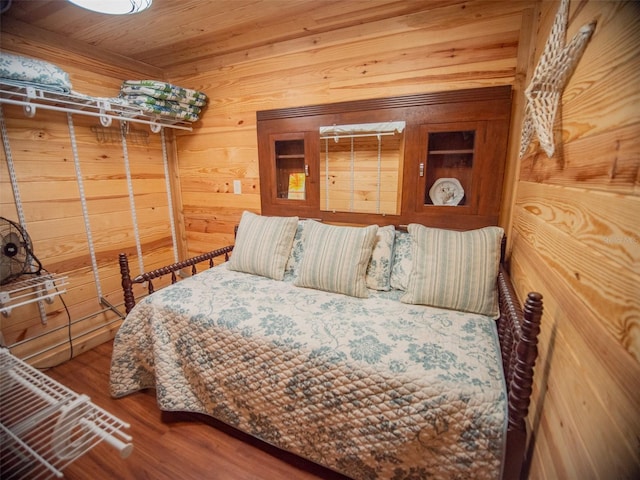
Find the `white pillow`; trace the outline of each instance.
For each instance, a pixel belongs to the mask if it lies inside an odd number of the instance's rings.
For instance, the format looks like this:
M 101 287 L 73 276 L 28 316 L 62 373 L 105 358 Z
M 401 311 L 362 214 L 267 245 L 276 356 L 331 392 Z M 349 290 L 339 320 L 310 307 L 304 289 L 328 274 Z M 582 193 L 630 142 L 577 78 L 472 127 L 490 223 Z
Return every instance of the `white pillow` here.
M 462 232 L 424 227 L 418 224 L 410 224 L 408 230 L 412 238 L 412 268 L 406 292 L 400 299 L 404 303 L 421 304 L 476 313 L 497 318 L 499 314 L 497 284 L 503 229 L 499 227 L 487 227 L 480 229 Z
M 257 215 L 251 212 L 245 211 L 242 215 L 237 231 L 235 245 L 230 259 L 228 263 L 228 269 L 267 277 L 277 280 L 283 280 L 284 271 L 298 223 L 298 217 L 269 217 Z
M 378 228 L 371 257 L 366 272 L 366 284 L 368 288 L 383 291 L 387 291 L 391 289 L 390 284 L 390 279 L 395 233 L 395 227 L 392 225 Z
M 312 220 L 307 220 L 303 234 L 304 252 L 297 276 L 293 283 L 297 286 L 318 289 L 363 298 L 368 297 L 365 276 L 377 232 L 379 226 L 354 227 L 326 225 Z

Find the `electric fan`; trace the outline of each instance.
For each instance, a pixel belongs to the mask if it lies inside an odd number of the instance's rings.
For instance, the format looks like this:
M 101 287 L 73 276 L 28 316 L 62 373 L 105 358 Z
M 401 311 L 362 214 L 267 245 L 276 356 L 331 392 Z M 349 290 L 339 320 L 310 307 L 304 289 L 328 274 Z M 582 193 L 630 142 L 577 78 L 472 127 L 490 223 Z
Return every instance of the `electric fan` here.
M 1 244 L 0 259 L 0 285 L 3 285 L 25 274 L 32 274 L 39 275 L 42 269 L 42 265 L 33 253 L 31 241 L 26 231 L 19 224 L 0 216 L 0 240 Z

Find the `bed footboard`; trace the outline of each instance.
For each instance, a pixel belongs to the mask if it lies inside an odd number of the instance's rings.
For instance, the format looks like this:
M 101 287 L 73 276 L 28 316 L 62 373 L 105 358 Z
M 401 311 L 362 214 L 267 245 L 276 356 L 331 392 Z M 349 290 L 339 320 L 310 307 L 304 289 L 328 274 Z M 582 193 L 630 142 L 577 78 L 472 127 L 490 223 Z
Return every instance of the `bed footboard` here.
M 171 284 L 176 283 L 177 279 L 176 273 L 184 269 L 191 267 L 191 276 L 197 273 L 196 265 L 204 262 L 208 262 L 208 268 L 214 267 L 214 258 L 223 256 L 226 262 L 229 258 L 229 254 L 233 249 L 233 244 L 219 249 L 159 268 L 155 270 L 141 274 L 131 279 L 127 255 L 124 253 L 119 253 L 119 262 L 121 278 L 121 284 L 123 289 L 125 310 L 127 315 L 135 305 L 135 297 L 133 293 L 133 285 L 137 283 L 142 284 L 146 282 L 149 294 L 153 293 L 154 289 L 152 280 L 163 276 L 169 274 L 171 275 Z
M 522 309 L 517 299 L 513 286 L 506 270 L 502 266 L 498 278 L 500 306 L 500 317 L 497 322 L 508 398 L 508 416 L 507 443 L 503 476 L 504 480 L 519 479 L 524 460 L 527 437 L 525 420 L 528 414 L 533 380 L 533 371 L 538 354 L 537 344 L 543 307 L 541 293 L 529 292 Z

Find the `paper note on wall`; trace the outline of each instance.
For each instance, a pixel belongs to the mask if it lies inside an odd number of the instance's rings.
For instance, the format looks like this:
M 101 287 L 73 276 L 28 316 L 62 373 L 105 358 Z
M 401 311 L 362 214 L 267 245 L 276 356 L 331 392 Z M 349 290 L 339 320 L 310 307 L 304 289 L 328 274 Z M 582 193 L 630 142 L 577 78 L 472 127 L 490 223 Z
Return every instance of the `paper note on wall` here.
M 289 176 L 288 199 L 296 199 L 305 200 L 305 173 L 301 172 L 302 173 L 291 173 Z

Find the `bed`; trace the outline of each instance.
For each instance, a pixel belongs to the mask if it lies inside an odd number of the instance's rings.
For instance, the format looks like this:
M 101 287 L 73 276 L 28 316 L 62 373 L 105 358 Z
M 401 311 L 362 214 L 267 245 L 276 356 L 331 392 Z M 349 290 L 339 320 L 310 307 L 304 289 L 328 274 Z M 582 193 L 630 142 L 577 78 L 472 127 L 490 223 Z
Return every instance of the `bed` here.
M 467 232 L 455 232 L 411 224 L 405 232 L 390 226 L 334 226 L 295 217 L 264 217 L 244 211 L 233 245 L 131 278 L 127 257 L 122 253 L 119 258 L 127 316 L 114 339 L 110 392 L 116 397 L 155 387 L 160 410 L 204 413 L 268 443 L 356 479 L 469 478 L 518 478 L 524 455 L 527 417 L 542 306 L 541 295 L 531 292 L 521 309 L 503 263 L 504 237 L 501 228 L 489 227 Z M 145 282 L 151 293 L 136 304 L 132 286 Z M 153 280 L 168 274 L 173 284 L 154 292 Z M 209 261 L 209 268 L 196 274 L 196 264 Z M 191 274 L 177 283 L 178 273 L 190 268 Z

